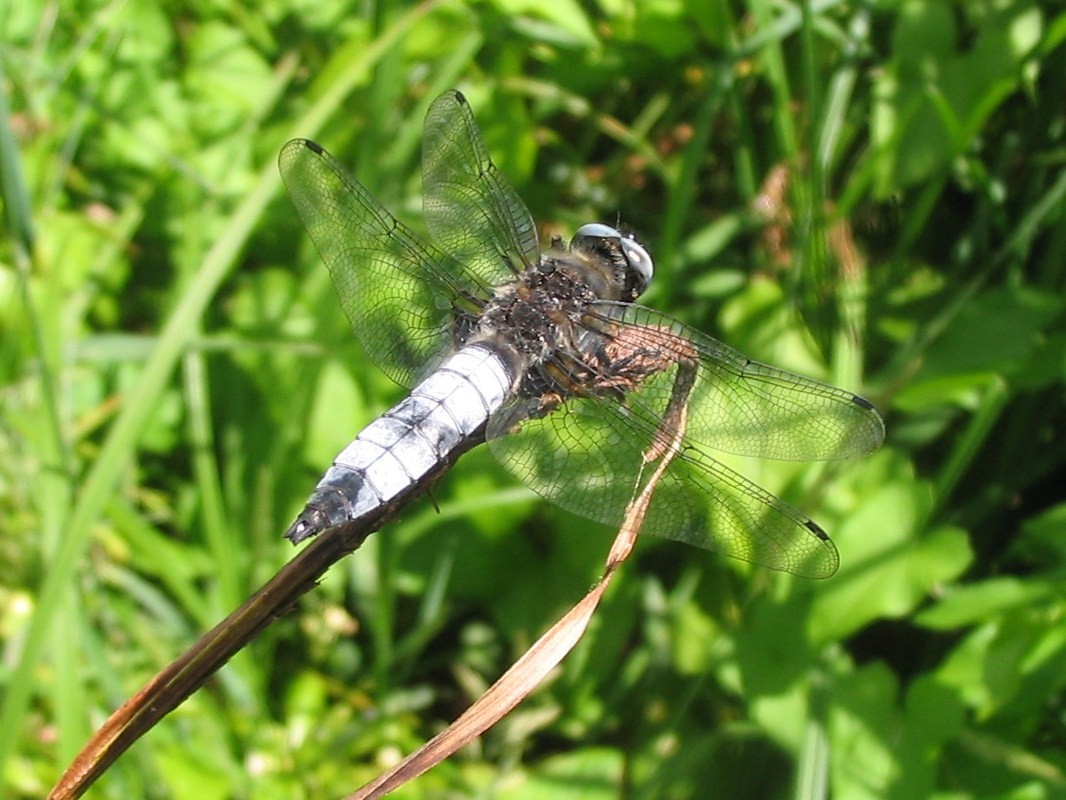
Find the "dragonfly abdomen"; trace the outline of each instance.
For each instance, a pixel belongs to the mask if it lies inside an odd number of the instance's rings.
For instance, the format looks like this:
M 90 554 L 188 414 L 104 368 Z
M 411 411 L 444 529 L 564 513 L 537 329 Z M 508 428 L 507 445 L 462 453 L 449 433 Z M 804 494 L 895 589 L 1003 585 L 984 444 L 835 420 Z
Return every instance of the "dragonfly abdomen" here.
M 432 473 L 451 453 L 479 430 L 511 393 L 514 382 L 513 370 L 495 350 L 484 344 L 472 344 L 459 350 L 412 390 L 407 397 L 369 425 L 341 452 L 319 482 L 303 510 L 284 535 L 295 544 L 330 527 L 355 520 L 378 509 L 403 491 Z

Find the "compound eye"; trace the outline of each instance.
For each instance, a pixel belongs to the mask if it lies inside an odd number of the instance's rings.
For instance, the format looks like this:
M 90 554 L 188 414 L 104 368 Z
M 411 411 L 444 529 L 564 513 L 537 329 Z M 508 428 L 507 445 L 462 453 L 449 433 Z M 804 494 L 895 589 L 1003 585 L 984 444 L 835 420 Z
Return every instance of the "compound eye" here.
M 596 249 L 596 240 L 618 240 L 622 238 L 622 234 L 616 229 L 601 223 L 588 223 L 583 225 L 576 231 L 571 243 L 572 250 L 575 246 Z
M 630 269 L 637 273 L 640 279 L 641 290 L 647 287 L 653 277 L 654 269 L 652 258 L 648 252 L 632 235 L 630 234 L 621 237 L 621 246 Z
M 588 223 L 578 229 L 571 243 L 571 249 L 579 248 L 601 253 L 609 258 L 625 270 L 627 276 L 626 283 L 633 297 L 639 296 L 646 289 L 652 278 L 654 270 L 652 260 L 647 250 L 630 234 L 624 234 L 612 227 L 599 223 Z

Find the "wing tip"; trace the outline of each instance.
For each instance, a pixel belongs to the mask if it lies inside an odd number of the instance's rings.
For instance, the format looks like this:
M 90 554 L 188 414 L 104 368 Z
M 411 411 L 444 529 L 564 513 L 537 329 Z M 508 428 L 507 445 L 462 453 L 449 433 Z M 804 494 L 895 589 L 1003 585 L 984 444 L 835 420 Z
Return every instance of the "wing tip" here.
M 852 403 L 864 412 L 869 433 L 865 447 L 859 450 L 857 454 L 862 455 L 871 453 L 883 444 L 885 437 L 885 428 L 884 421 L 877 409 L 871 402 L 858 395 L 852 395 Z
M 840 562 L 839 553 L 827 532 L 819 524 L 810 519 L 803 521 L 803 526 L 819 540 L 817 548 L 801 563 L 787 570 L 808 579 L 823 580 L 829 578 L 838 571 Z

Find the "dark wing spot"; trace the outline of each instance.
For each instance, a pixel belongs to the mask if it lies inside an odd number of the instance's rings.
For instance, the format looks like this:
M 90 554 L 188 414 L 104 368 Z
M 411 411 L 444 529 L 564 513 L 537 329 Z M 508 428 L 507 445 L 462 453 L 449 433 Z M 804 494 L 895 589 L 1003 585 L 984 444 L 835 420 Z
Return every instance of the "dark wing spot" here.
M 804 526 L 819 538 L 826 541 L 830 538 L 825 530 L 815 522 L 812 520 L 807 520 L 804 524 Z
M 876 410 L 872 404 L 864 398 L 860 396 L 854 395 L 852 397 L 852 402 L 867 410 L 874 411 Z

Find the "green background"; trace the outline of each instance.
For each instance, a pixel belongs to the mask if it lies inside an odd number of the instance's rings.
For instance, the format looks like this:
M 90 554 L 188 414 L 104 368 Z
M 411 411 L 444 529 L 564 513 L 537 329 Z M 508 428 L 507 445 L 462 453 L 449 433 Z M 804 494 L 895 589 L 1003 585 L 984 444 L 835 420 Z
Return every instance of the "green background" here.
M 720 2 L 716 0 L 364 3 L 301 0 L 72 3 L 5 0 L 0 7 L 0 155 L 4 225 L 0 267 L 0 795 L 40 798 L 105 716 L 275 572 L 294 552 L 280 536 L 337 450 L 402 393 L 363 357 L 277 177 L 275 154 L 290 136 L 311 136 L 335 153 L 389 208 L 418 228 L 420 119 L 432 97 L 453 86 L 467 93 L 494 158 L 549 236 L 595 220 L 635 227 L 656 259 L 656 282 L 644 300 L 760 359 L 863 393 L 886 415 L 888 443 L 869 459 L 826 466 L 729 461 L 813 515 L 837 541 L 843 566 L 829 581 L 804 581 L 661 540 L 643 541 L 602 604 L 590 632 L 549 683 L 489 734 L 394 796 L 412 798 L 1042 798 L 1066 796 L 1066 513 L 1064 428 L 1066 233 L 1066 13 L 1058 2 Z M 613 532 L 553 509 L 513 483 L 482 449 L 465 456 L 433 493 L 332 570 L 320 586 L 115 764 L 90 793 L 99 798 L 333 797 L 352 790 L 451 721 L 597 578 Z

